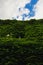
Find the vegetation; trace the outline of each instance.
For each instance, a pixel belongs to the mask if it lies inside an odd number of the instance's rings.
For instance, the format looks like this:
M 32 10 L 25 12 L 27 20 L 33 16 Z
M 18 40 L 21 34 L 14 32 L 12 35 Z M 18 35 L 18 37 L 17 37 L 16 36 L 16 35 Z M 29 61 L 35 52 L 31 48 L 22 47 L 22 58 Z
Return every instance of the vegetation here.
M 27 19 L 27 21 L 23 21 L 11 20 L 0 20 L 0 65 L 43 65 L 43 19 L 38 20 L 32 19 L 28 21 Z

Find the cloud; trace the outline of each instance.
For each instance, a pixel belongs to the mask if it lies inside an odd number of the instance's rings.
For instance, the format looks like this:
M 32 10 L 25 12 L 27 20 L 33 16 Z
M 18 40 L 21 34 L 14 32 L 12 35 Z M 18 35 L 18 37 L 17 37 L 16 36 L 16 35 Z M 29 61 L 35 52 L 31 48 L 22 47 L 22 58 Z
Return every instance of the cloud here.
M 27 20 L 32 19 L 43 19 L 43 0 L 39 0 L 37 4 L 33 7 L 35 7 L 35 16 L 29 18 L 27 17 L 26 16 L 25 20 L 29 19 Z
M 30 0 L 30 2 L 27 2 L 23 8 L 24 9 L 22 13 L 22 8 L 19 8 L 19 12 L 21 12 L 21 15 L 20 16 L 18 16 L 18 19 L 19 19 L 19 17 L 21 16 L 22 17 L 22 20 L 25 20 L 26 18 L 30 18 L 35 16 L 35 6 L 39 0 Z M 23 13 L 23 12 L 26 12 L 26 13 Z M 26 10 L 28 11 L 26 12 Z
M 24 7 L 26 3 L 30 2 L 30 0 L 24 0 L 26 1 L 22 0 L 0 0 L 0 18 L 7 19 L 5 18 L 10 18 L 11 20 L 12 17 L 16 18 L 16 16 L 20 14 L 19 12 L 19 8 L 23 8 Z
M 40 1 L 36 0 L 24 0 L 26 1 L 22 0 L 0 0 L 0 19 L 10 19 L 14 18 L 13 19 L 21 20 L 25 20 L 29 19 L 27 20 L 31 19 L 36 18 L 36 19 L 43 18 L 43 0 L 38 0 Z M 28 7 L 27 5 L 28 3 Z M 39 2 L 36 2 L 37 1 Z M 29 7 L 30 7 L 30 8 L 29 9 Z
M 33 18 L 39 19 L 43 19 L 43 0 L 39 0 L 37 4 L 36 5 L 36 12 L 34 17 Z
M 34 8 L 35 12 L 35 15 L 32 17 L 28 18 L 28 15 L 25 19 L 25 20 L 29 19 L 27 20 L 32 19 L 43 19 L 43 0 L 39 0 L 35 6 L 34 5 L 35 10 Z

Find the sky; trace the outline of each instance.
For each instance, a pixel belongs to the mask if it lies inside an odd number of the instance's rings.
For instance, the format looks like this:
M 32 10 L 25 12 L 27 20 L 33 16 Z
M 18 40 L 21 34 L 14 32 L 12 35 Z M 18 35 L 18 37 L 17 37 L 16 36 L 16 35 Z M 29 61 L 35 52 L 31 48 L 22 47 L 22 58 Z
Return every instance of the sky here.
M 43 0 L 0 0 L 0 19 L 12 19 L 23 20 L 36 19 L 43 19 Z

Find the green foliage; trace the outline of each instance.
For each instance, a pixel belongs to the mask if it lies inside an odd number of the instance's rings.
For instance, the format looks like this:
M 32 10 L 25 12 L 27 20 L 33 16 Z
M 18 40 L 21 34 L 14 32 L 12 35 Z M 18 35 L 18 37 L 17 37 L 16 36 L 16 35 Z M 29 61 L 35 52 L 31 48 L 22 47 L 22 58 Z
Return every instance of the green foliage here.
M 13 41 L 7 41 L 6 44 L 0 44 L 0 65 L 3 65 L 1 64 L 6 65 L 29 65 L 27 64 L 32 65 L 43 65 L 43 44 L 30 44 L 32 43 L 28 44 L 22 44 L 24 45 L 20 44 L 17 43 L 16 45 Z M 5 42 L 4 41 L 4 43 L 5 43 Z
M 32 19 L 29 21 L 24 21 L 10 20 L 0 20 L 0 65 L 43 65 L 43 19 L 38 20 Z

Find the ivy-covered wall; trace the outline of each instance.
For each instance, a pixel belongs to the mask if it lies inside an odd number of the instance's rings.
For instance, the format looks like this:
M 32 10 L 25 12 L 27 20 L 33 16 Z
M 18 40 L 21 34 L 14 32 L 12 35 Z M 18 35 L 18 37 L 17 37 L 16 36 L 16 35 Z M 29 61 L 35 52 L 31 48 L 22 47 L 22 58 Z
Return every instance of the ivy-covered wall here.
M 10 20 L 0 20 L 0 65 L 43 65 L 43 19 L 37 20 L 33 19 L 29 21 L 24 21 Z

